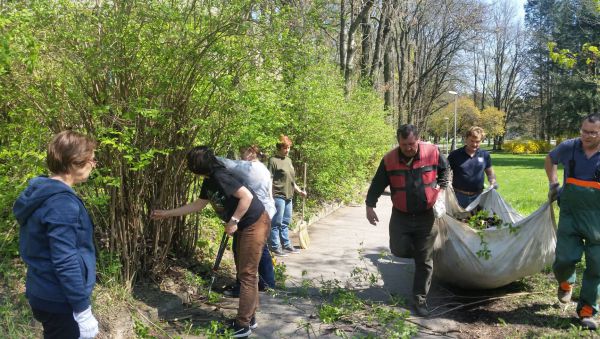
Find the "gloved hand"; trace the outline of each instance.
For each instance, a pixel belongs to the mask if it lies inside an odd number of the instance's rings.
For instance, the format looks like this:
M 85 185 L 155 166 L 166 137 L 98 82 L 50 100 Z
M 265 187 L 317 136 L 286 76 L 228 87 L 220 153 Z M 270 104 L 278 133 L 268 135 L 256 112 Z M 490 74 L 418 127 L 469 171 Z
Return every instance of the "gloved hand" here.
M 444 196 L 438 196 L 438 197 L 433 207 L 434 214 L 435 218 L 440 218 L 446 214 L 446 209 L 444 200 Z
M 73 312 L 73 317 L 78 324 L 80 333 L 80 338 L 84 339 L 93 338 L 99 333 L 98 323 L 91 311 L 91 306 L 85 310 L 81 312 L 77 313 Z
M 558 183 L 549 183 L 548 201 L 552 202 L 558 199 L 558 191 L 560 184 Z

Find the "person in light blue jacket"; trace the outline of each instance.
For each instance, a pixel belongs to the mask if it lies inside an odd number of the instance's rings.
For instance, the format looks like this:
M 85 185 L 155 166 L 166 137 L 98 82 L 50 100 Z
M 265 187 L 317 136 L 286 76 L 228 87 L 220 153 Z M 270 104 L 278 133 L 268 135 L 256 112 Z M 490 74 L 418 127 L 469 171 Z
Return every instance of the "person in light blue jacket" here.
M 27 265 L 26 288 L 26 296 L 32 309 L 34 318 L 43 324 L 44 338 L 94 338 L 98 333 L 98 323 L 91 311 L 90 297 L 95 284 L 96 270 L 96 257 L 93 236 L 93 223 L 82 201 L 71 187 L 86 181 L 96 165 L 94 154 L 97 143 L 87 136 L 68 130 L 55 135 L 47 149 L 47 163 L 51 176 L 39 176 L 31 179 L 28 186 L 18 197 L 13 207 L 14 214 L 20 226 L 19 248 L 21 257 Z
M 255 144 L 241 149 L 242 160 L 233 160 L 221 157 L 217 157 L 233 175 L 247 187 L 253 191 L 264 206 L 269 218 L 273 218 L 276 211 L 274 200 L 272 196 L 272 183 L 271 174 L 264 164 L 259 161 L 260 150 Z M 275 288 L 275 276 L 272 258 L 268 246 L 264 246 L 259 265 L 259 290 L 263 291 L 267 288 Z M 226 295 L 233 297 L 239 296 L 239 281 L 236 281 L 236 285 L 230 290 L 225 291 Z M 234 242 L 238 239 L 234 235 Z

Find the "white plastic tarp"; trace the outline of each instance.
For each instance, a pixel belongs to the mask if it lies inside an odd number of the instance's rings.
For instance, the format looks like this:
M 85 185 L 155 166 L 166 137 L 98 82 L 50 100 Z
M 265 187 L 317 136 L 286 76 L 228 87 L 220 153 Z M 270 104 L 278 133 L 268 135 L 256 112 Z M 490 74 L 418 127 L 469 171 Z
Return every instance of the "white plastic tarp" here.
M 521 216 L 509 205 L 505 202 L 495 189 L 487 189 L 471 204 L 465 210 L 458 205 L 453 191 L 450 186 L 446 191 L 446 200 L 447 214 L 439 220 L 439 235 L 436 241 L 434 255 L 434 274 L 438 279 L 463 288 L 476 289 L 488 289 L 500 287 L 522 278 L 539 272 L 545 267 L 553 262 L 556 242 L 556 228 L 552 208 L 549 203 L 545 203 L 537 210 L 527 217 Z M 488 259 L 478 256 L 477 252 L 483 249 L 481 239 L 476 230 L 460 220 L 467 217 L 478 205 L 496 214 L 506 223 L 511 223 L 513 228 L 519 228 L 512 234 L 509 227 L 491 228 L 483 230 L 483 239 L 487 244 L 490 254 Z

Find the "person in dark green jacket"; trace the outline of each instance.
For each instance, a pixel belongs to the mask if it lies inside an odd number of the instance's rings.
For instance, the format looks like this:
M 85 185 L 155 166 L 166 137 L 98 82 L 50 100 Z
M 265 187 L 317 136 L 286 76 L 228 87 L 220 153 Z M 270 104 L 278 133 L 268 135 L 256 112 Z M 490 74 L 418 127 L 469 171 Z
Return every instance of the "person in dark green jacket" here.
M 576 280 L 576 266 L 585 254 L 585 266 L 576 311 L 584 328 L 595 330 L 599 327 L 595 317 L 600 309 L 598 304 L 600 285 L 600 121 L 599 114 L 591 114 L 582 120 L 579 138 L 564 140 L 546 156 L 545 168 L 549 183 L 549 192 L 548 197 L 550 201 L 559 199 L 560 210 L 555 257 L 553 269 L 558 285 L 557 297 L 560 302 L 567 304 L 571 302 L 573 286 Z M 557 167 L 560 162 L 564 168 L 563 186 L 560 190 Z
M 298 187 L 295 181 L 295 171 L 291 160 L 288 156 L 292 143 L 288 136 L 282 135 L 277 146 L 277 154 L 269 159 L 268 163 L 268 167 L 273 177 L 273 195 L 275 203 L 276 212 L 271 221 L 271 230 L 269 238 L 269 246 L 272 252 L 278 256 L 285 256 L 289 253 L 299 253 L 299 250 L 294 247 L 290 241 L 288 228 L 290 224 L 292 216 L 292 200 L 295 191 L 305 198 L 306 192 Z

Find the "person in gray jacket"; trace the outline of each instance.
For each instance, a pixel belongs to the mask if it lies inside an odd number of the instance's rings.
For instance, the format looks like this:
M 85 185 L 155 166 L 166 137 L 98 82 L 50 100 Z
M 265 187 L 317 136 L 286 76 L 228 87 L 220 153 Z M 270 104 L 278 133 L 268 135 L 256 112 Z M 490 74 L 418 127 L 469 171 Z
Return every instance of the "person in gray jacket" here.
M 233 175 L 256 194 L 258 199 L 262 202 L 270 218 L 272 218 L 276 211 L 274 201 L 272 195 L 272 181 L 270 171 L 259 160 L 260 150 L 255 144 L 241 149 L 242 160 L 233 160 L 221 157 L 217 157 Z M 267 245 L 264 246 L 259 265 L 259 290 L 263 291 L 269 288 L 275 288 L 275 274 L 271 255 Z M 225 291 L 225 295 L 232 297 L 238 297 L 240 288 L 239 282 L 236 278 L 236 284 L 229 290 Z M 238 238 L 234 236 L 234 244 Z M 235 250 L 235 243 L 233 247 Z

